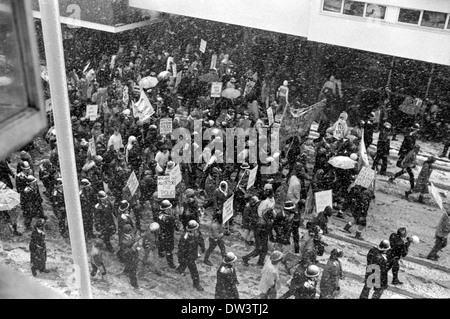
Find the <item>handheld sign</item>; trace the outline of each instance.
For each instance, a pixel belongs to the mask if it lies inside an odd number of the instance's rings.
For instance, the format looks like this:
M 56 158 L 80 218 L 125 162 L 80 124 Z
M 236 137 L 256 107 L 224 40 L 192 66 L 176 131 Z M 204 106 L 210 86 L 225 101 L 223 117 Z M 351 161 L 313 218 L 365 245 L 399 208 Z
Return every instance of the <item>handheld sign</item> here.
M 221 96 L 222 88 L 223 83 L 221 82 L 212 82 L 211 89 L 211 97 L 219 97 Z
M 363 166 L 358 175 L 355 181 L 355 185 L 359 185 L 365 188 L 369 188 L 369 187 L 373 182 L 375 175 L 375 171 L 366 166 Z
M 176 187 L 182 180 L 182 177 L 180 167 L 178 163 L 170 172 L 170 175 L 169 175 L 174 182 Z
M 269 127 L 270 126 L 274 123 L 274 116 L 272 107 L 269 107 L 267 110 L 268 119 L 269 123 Z
M 172 133 L 173 130 L 172 125 L 172 119 L 170 118 L 162 118 L 160 121 L 160 134 L 163 135 L 169 134 Z
M 176 78 L 175 87 L 178 87 L 179 83 L 180 84 L 182 77 L 182 71 L 181 71 L 177 73 Z
M 328 190 L 326 191 L 317 192 L 313 195 L 315 195 L 316 208 L 316 212 L 320 212 L 322 211 L 328 206 L 332 207 L 333 206 L 332 195 L 332 190 Z
M 428 187 L 430 193 L 433 197 L 441 210 L 443 210 L 443 202 L 441 197 L 437 189 L 431 181 L 430 184 Z
M 234 195 L 233 195 L 224 203 L 223 208 L 223 217 L 222 215 L 223 222 L 221 223 L 225 224 L 233 215 L 233 205 Z
M 205 40 L 201 39 L 200 46 L 199 50 L 203 53 L 205 53 L 206 49 L 206 44 L 207 44 Z
M 92 156 L 96 156 L 96 146 L 94 138 L 92 138 L 90 139 L 89 140 L 88 153 L 92 154 L 90 155 Z
M 216 68 L 217 58 L 217 54 L 213 54 L 211 58 L 211 60 L 210 69 L 214 69 Z
M 157 186 L 158 198 L 175 198 L 175 183 L 170 176 L 158 176 L 158 182 Z
M 128 180 L 126 185 L 130 191 L 131 195 L 131 196 L 135 196 L 134 195 L 138 188 L 139 184 L 138 180 L 134 171 L 133 170 Z
M 86 108 L 86 117 L 90 119 L 90 121 L 95 121 L 97 119 L 98 113 L 98 105 L 87 105 Z
M 250 172 L 247 186 L 247 190 L 251 188 L 254 184 L 255 183 L 256 177 L 258 166 L 255 166 Z

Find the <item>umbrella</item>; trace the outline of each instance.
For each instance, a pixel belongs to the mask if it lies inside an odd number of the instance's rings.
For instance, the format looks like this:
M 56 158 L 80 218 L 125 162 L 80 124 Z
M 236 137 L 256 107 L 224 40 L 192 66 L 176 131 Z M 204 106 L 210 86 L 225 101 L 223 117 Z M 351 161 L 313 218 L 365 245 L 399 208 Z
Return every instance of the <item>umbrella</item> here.
M 241 92 L 240 91 L 233 88 L 226 88 L 228 89 L 223 90 L 221 94 L 222 97 L 229 99 L 234 99 L 240 96 L 241 94 Z
M 218 75 L 214 73 L 208 73 L 198 77 L 199 81 L 208 83 L 209 84 L 213 82 L 218 82 L 220 79 Z
M 172 73 L 168 71 L 164 71 L 158 74 L 157 79 L 161 81 L 167 79 L 169 79 L 170 76 L 172 76 Z
M 332 157 L 328 162 L 330 164 L 334 167 L 336 168 L 347 169 L 354 169 L 357 162 L 353 160 L 349 157 L 345 156 L 334 156 L 336 157 Z
M 149 77 L 145 77 L 142 79 L 141 80 L 139 84 L 142 88 L 147 89 L 155 87 L 158 83 L 159 82 L 157 78 L 155 77 L 147 76 Z
M 7 211 L 12 209 L 18 205 L 20 204 L 20 194 L 13 190 L 8 188 L 5 188 L 0 190 L 0 211 Z

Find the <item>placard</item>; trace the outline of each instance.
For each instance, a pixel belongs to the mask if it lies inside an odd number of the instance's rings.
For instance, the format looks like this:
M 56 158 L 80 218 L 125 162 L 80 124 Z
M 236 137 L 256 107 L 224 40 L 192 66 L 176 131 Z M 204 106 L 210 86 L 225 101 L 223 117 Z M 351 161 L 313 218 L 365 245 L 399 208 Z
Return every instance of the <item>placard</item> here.
M 437 188 L 436 188 L 432 182 L 430 182 L 430 184 L 428 187 L 430 193 L 433 197 L 441 210 L 443 210 L 443 202 L 441 197 L 439 193 Z
M 98 105 L 87 105 L 86 108 L 86 118 L 89 118 L 91 122 L 92 121 L 95 121 L 97 119 L 98 113 Z
M 217 59 L 217 54 L 213 54 L 211 58 L 210 70 L 211 69 L 216 69 Z
M 206 49 L 207 42 L 205 40 L 201 39 L 200 46 L 199 50 L 203 53 L 205 53 Z
M 139 182 L 134 171 L 132 171 L 130 177 L 128 178 L 127 185 L 126 185 L 130 191 L 132 197 L 133 195 L 134 197 L 134 192 L 135 194 L 139 186 Z
M 96 144 L 94 138 L 92 138 L 90 139 L 89 140 L 88 153 L 92 154 L 91 155 L 91 156 L 95 156 L 97 155 L 96 152 Z
M 256 180 L 256 177 L 258 166 L 256 166 L 250 171 L 249 176 L 248 182 L 247 185 L 247 190 L 251 188 L 254 184 Z
M 355 185 L 359 185 L 365 188 L 369 188 L 369 186 L 373 183 L 375 175 L 375 174 L 374 170 L 373 170 L 367 166 L 363 166 L 358 175 L 355 181 Z
M 211 97 L 220 97 L 221 95 L 223 83 L 221 82 L 212 82 L 211 87 Z
M 323 191 L 314 193 L 315 197 L 316 208 L 316 212 L 320 212 L 324 210 L 327 206 L 333 207 L 332 194 L 332 190 L 326 190 L 328 191 Z
M 158 176 L 158 182 L 157 186 L 158 198 L 175 198 L 175 183 L 170 176 Z
M 174 182 L 175 182 L 175 186 L 179 184 L 182 180 L 182 178 L 180 166 L 178 163 L 170 172 L 170 175 L 169 175 Z
M 274 116 L 272 107 L 269 107 L 267 110 L 268 119 L 269 123 L 269 127 L 270 126 L 274 123 Z
M 178 87 L 179 83 L 180 84 L 182 77 L 182 71 L 181 71 L 177 73 L 176 78 L 175 87 Z
M 172 123 L 172 119 L 170 118 L 162 118 L 160 121 L 160 134 L 162 135 L 171 134 L 173 130 Z
M 234 196 L 233 194 L 223 205 L 223 214 L 222 218 L 223 222 L 221 223 L 225 224 L 233 215 L 233 206 Z

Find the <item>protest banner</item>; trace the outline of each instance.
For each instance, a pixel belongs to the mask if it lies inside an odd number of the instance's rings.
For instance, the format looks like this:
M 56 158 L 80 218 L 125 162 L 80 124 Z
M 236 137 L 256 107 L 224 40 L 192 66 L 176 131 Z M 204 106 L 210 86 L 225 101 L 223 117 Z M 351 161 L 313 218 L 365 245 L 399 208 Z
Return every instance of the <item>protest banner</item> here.
M 97 119 L 98 113 L 98 105 L 87 105 L 86 108 L 86 118 L 89 118 L 91 122 L 92 121 L 95 121 Z
M 328 191 L 323 191 L 314 193 L 315 197 L 316 208 L 316 212 L 318 213 L 322 211 L 328 206 L 333 207 L 332 194 L 332 190 L 326 190 Z
M 363 166 L 358 175 L 355 181 L 355 185 L 359 185 L 365 188 L 369 188 L 369 187 L 373 182 L 375 175 L 375 174 L 374 170 L 373 170 L 367 166 Z
M 126 185 L 130 191 L 132 197 L 133 196 L 137 190 L 139 186 L 139 184 L 138 180 L 134 171 L 133 170 L 128 180 Z
M 178 87 L 179 83 L 180 84 L 182 77 L 182 71 L 181 71 L 177 73 L 176 78 L 175 87 Z
M 284 115 L 282 119 L 280 130 L 280 144 L 283 143 L 290 138 L 296 136 L 301 136 L 305 134 L 310 128 L 311 125 L 314 121 L 319 124 L 326 102 L 327 101 L 323 100 L 322 101 L 303 109 L 296 110 L 291 108 L 289 104 L 286 105 Z
M 247 81 L 244 91 L 243 96 L 245 96 L 249 94 L 250 94 L 250 93 L 254 87 L 256 83 L 256 82 L 250 80 L 248 81 Z
M 158 176 L 157 187 L 158 198 L 175 198 L 175 183 L 170 176 Z
M 182 178 L 180 166 L 178 163 L 170 172 L 170 175 L 169 175 L 174 182 L 176 187 L 182 180 Z
M 173 130 L 172 123 L 172 119 L 170 118 L 162 118 L 160 121 L 160 134 L 162 135 L 171 134 Z
M 223 204 L 223 208 L 222 217 L 223 222 L 221 223 L 225 224 L 233 215 L 233 207 L 234 195 L 233 195 Z
M 211 69 L 216 69 L 217 59 L 217 54 L 213 54 L 211 58 L 210 70 Z
M 150 118 L 155 112 L 155 111 L 144 91 L 142 89 L 141 94 L 141 96 L 139 100 L 136 104 L 133 104 L 133 113 L 134 117 L 138 117 L 140 122 L 144 122 L 150 119 Z
M 346 121 L 344 120 L 339 119 L 336 124 L 336 125 L 335 129 L 333 133 L 333 137 L 337 139 L 342 139 L 344 136 L 346 126 L 347 128 Z
M 429 187 L 428 185 L 429 192 L 433 197 L 436 202 L 441 210 L 443 210 L 443 201 L 439 193 L 437 188 L 436 188 L 432 182 L 431 181 Z
M 97 155 L 96 152 L 96 144 L 94 138 L 90 138 L 92 139 L 89 139 L 88 154 L 92 155 L 90 156 L 92 157 Z
M 251 188 L 254 184 L 256 180 L 256 176 L 258 168 L 258 166 L 256 166 L 250 171 L 249 176 L 249 177 L 247 185 L 247 190 Z
M 211 87 L 211 97 L 219 97 L 221 96 L 222 88 L 223 83 L 221 82 L 212 82 Z
M 272 107 L 269 107 L 267 110 L 268 119 L 269 123 L 269 127 L 270 126 L 274 123 L 274 116 Z
M 205 53 L 206 49 L 207 42 L 205 40 L 201 39 L 200 46 L 199 50 L 203 53 Z

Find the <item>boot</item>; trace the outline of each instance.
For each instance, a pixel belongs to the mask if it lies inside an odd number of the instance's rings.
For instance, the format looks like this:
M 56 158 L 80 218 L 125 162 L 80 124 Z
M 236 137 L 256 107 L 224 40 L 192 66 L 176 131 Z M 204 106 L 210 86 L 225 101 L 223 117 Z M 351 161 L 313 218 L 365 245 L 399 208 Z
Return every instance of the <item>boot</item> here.
M 203 261 L 203 263 L 204 263 L 209 266 L 213 266 L 213 264 L 209 259 L 205 258 Z
M 402 282 L 398 279 L 398 277 L 394 278 L 393 277 L 392 284 L 395 285 L 401 285 L 404 283 Z
M 356 231 L 356 233 L 355 238 L 360 240 L 364 240 L 365 239 L 361 236 L 361 232 L 360 231 Z
M 345 231 L 349 233 L 351 233 L 350 229 L 352 226 L 352 225 L 350 222 L 346 224 L 344 228 L 344 232 Z
M 394 178 L 392 177 L 391 176 L 388 180 L 389 183 L 394 183 Z
M 418 202 L 424 204 L 424 195 L 422 194 L 420 194 L 418 198 Z

